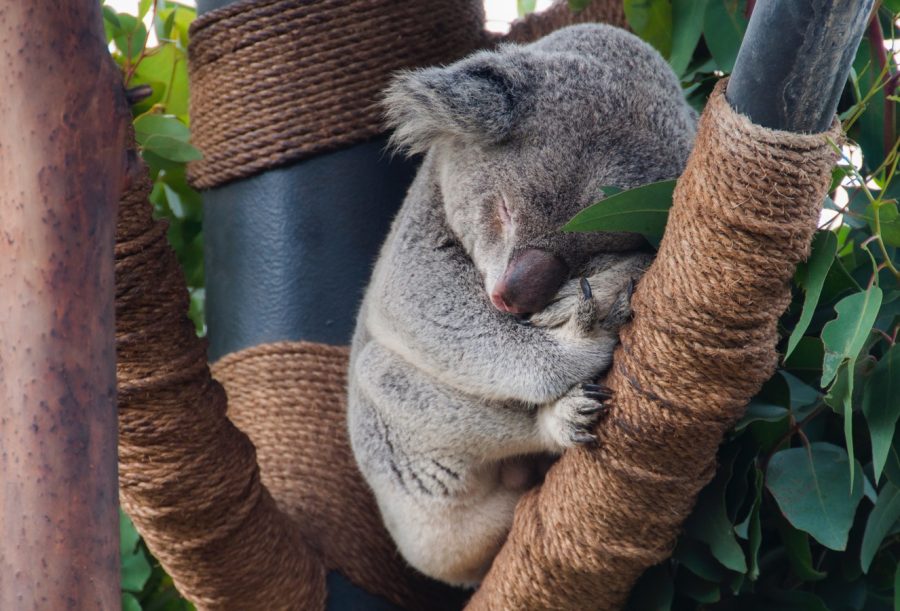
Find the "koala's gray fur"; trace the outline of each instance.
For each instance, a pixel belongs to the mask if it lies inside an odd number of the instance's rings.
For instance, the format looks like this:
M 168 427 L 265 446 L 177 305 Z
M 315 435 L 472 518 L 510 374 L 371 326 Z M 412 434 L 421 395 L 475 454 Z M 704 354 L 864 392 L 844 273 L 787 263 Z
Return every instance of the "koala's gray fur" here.
M 348 422 L 353 449 L 361 471 L 374 492 L 385 523 L 407 562 L 427 575 L 454 584 L 475 584 L 481 579 L 508 532 L 516 502 L 530 482 L 525 455 L 555 454 L 589 439 L 604 398 L 603 388 L 591 385 L 609 365 L 619 326 L 629 314 L 630 286 L 650 262 L 638 235 L 618 233 L 570 234 L 558 231 L 576 212 L 602 198 L 601 186 L 631 187 L 677 176 L 683 168 L 694 137 L 696 115 L 685 102 L 677 78 L 655 50 L 625 31 L 597 24 L 565 28 L 535 43 L 481 52 L 450 66 L 409 72 L 395 80 L 386 97 L 396 145 L 426 156 L 382 250 L 360 312 L 351 354 Z M 546 308 L 532 315 L 529 324 L 493 306 L 489 297 L 514 256 L 524 249 L 547 251 L 567 264 L 570 278 Z

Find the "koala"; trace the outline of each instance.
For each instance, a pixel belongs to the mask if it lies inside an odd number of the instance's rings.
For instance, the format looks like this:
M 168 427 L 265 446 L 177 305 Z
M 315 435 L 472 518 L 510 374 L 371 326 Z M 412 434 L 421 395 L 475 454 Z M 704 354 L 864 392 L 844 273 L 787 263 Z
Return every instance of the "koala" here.
M 695 135 L 696 113 L 686 104 L 678 80 L 656 50 L 626 31 L 601 24 L 571 26 L 525 46 L 507 45 L 474 54 L 454 64 L 403 73 L 386 91 L 385 104 L 396 147 L 425 155 L 378 258 L 358 316 L 349 365 L 348 429 L 355 458 L 375 497 L 384 522 L 405 560 L 425 575 L 450 584 L 472 586 L 482 579 L 510 529 L 517 500 L 538 479 L 543 461 L 579 444 L 595 443 L 594 426 L 609 404 L 610 392 L 596 381 L 610 363 L 620 327 L 629 318 L 631 289 L 651 260 L 640 235 L 625 233 L 563 233 L 560 228 L 579 211 L 603 198 L 602 186 L 629 188 L 681 174 Z

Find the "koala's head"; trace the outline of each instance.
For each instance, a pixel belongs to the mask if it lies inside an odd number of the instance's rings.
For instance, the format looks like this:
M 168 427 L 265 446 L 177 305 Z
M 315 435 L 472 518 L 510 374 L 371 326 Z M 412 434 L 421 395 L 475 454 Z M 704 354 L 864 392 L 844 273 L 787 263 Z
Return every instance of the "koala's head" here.
M 612 27 L 594 24 L 568 27 L 527 46 L 509 45 L 475 54 L 452 65 L 409 72 L 397 78 L 387 92 L 386 105 L 395 145 L 411 152 L 429 152 L 444 203 L 447 222 L 483 277 L 485 289 L 498 310 L 519 314 L 540 312 L 566 280 L 576 275 L 593 254 L 639 249 L 643 243 L 640 235 L 623 233 L 563 233 L 560 228 L 579 211 L 603 198 L 602 186 L 626 188 L 675 177 L 682 171 L 694 138 L 696 115 L 685 101 L 677 78 L 656 50 L 629 33 Z

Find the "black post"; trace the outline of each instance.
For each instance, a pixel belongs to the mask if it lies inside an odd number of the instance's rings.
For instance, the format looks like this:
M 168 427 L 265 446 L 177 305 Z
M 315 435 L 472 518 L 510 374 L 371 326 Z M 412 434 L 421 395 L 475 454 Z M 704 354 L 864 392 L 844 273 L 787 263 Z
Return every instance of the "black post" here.
M 756 123 L 765 127 L 797 132 L 815 133 L 826 130 L 832 121 L 842 90 L 847 80 L 854 56 L 871 13 L 874 0 L 757 0 L 727 88 L 727 98 L 735 110 L 750 117 Z

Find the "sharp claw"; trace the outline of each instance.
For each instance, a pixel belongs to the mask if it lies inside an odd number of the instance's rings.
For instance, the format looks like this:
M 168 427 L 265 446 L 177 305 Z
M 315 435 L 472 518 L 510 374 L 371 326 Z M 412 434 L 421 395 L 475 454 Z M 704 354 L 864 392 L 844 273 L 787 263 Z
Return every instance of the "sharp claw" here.
M 575 431 L 572 435 L 572 440 L 577 443 L 582 444 L 596 444 L 598 440 L 596 436 L 593 434 L 582 431 Z
M 613 397 L 613 392 L 607 387 L 601 385 L 595 384 L 582 384 L 581 389 L 587 394 L 597 395 L 603 398 L 607 399 Z
M 628 300 L 630 301 L 633 295 L 635 288 L 635 282 L 633 278 L 630 278 L 626 287 L 626 291 Z
M 531 322 L 530 318 L 528 318 L 526 314 L 522 316 L 516 316 L 515 319 L 517 323 L 523 326 L 529 327 L 532 326 L 532 322 Z
M 594 405 L 586 407 L 580 408 L 577 411 L 579 415 L 588 416 L 607 411 L 609 406 L 599 403 Z
M 584 391 L 584 397 L 590 399 L 603 403 L 605 401 L 609 400 L 612 396 L 602 393 Z
M 580 284 L 583 295 L 583 298 L 587 300 L 592 298 L 592 291 L 589 283 L 586 278 L 582 277 L 580 280 Z

